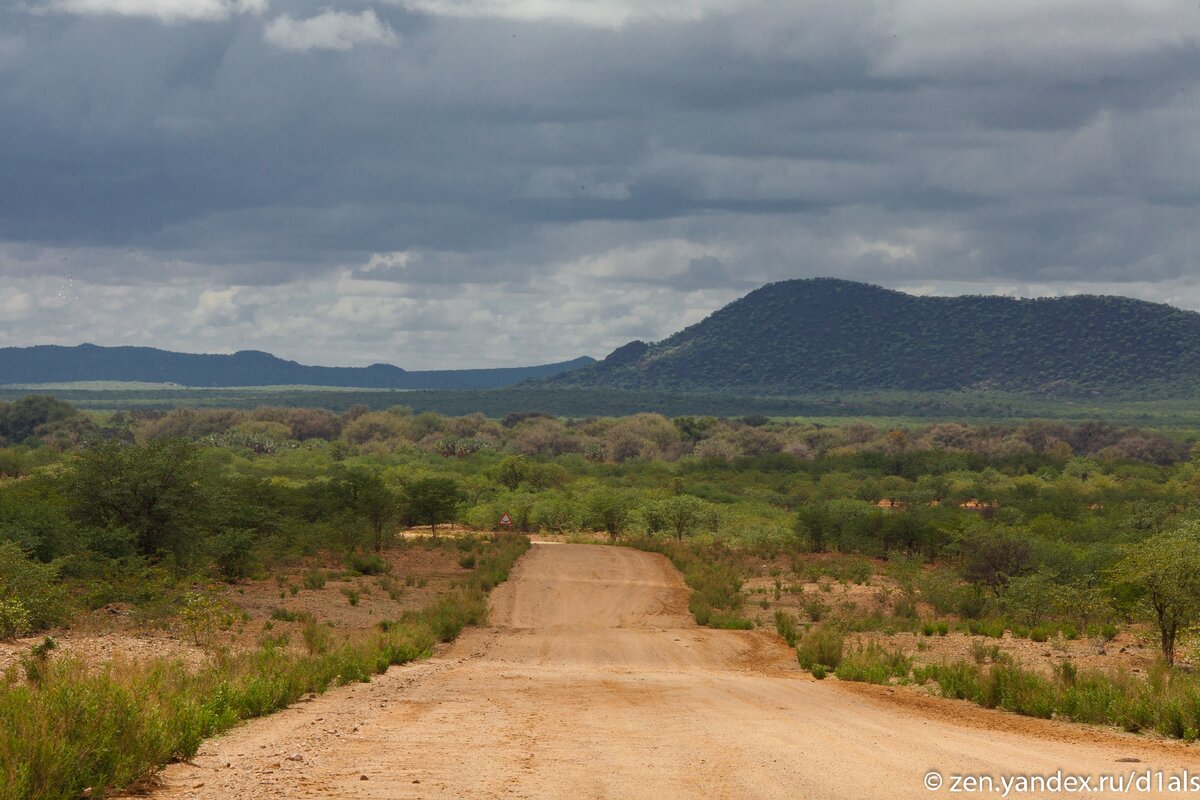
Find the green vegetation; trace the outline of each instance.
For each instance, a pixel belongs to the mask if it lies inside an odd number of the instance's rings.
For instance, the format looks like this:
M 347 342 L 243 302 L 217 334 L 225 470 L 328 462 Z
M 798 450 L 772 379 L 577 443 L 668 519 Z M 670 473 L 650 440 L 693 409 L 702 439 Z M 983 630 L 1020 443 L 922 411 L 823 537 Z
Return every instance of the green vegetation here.
M 428 578 L 396 565 L 394 554 L 438 547 L 456 584 L 421 611 L 390 620 L 375 634 L 354 641 L 316 617 L 279 607 L 258 648 L 223 655 L 209 672 L 161 664 L 149 673 L 123 674 L 47 652 L 5 678 L 0 715 L 16 720 L 0 754 L 0 776 L 30 797 L 127 782 L 231 721 L 276 707 L 298 693 L 359 676 L 483 620 L 486 592 L 505 579 L 525 540 L 489 536 L 507 511 L 515 532 L 603 538 L 665 554 L 691 586 L 689 610 L 699 623 L 723 629 L 773 625 L 813 675 L 877 682 L 925 681 L 942 691 L 1029 713 L 1050 713 L 1189 734 L 1193 627 L 1200 618 L 1198 499 L 1200 476 L 1191 429 L 1131 427 L 1102 422 L 955 423 L 832 426 L 756 415 L 562 419 L 538 412 L 447 417 L 405 408 L 328 410 L 278 407 L 87 413 L 33 399 L 22 404 L 23 426 L 0 449 L 0 637 L 49 631 L 95 609 L 112 608 L 142 623 L 174 629 L 207 646 L 239 622 L 239 610 L 218 599 L 254 579 L 276 577 L 266 608 L 337 581 L 339 614 L 382 591 L 394 599 L 426 586 Z M 1005 660 L 1004 644 L 1014 637 L 1046 642 L 1046 651 L 1149 632 L 1165 658 L 1153 676 L 1042 675 Z M 981 638 L 966 664 L 931 665 L 883 638 L 900 631 L 929 649 L 964 634 Z M 76 726 L 64 716 L 73 686 L 87 699 Z M 84 772 L 52 776 L 73 758 Z M 423 535 L 454 523 L 455 537 Z M 397 536 L 404 526 L 426 528 L 420 535 Z M 227 696 L 209 713 L 205 701 Z
M 279 620 L 305 620 L 306 653 L 285 650 L 270 640 L 255 650 L 219 656 L 210 666 L 191 671 L 178 661 L 160 660 L 135 672 L 107 666 L 99 670 L 77 659 L 36 657 L 36 674 L 25 667 L 26 681 L 14 667 L 4 675 L 0 692 L 0 800 L 78 796 L 89 787 L 98 797 L 107 789 L 127 786 L 143 779 L 168 760 L 192 758 L 203 740 L 247 718 L 264 715 L 290 704 L 306 694 L 357 681 L 364 681 L 394 665 L 429 656 L 436 641 L 451 641 L 467 624 L 478 624 L 486 618 L 485 586 L 504 579 L 510 566 L 529 545 L 522 537 L 506 537 L 482 549 L 490 566 L 487 581 L 477 579 L 452 596 L 440 598 L 425 609 L 383 626 L 377 634 L 335 643 L 327 627 L 318 625 L 315 618 L 278 609 L 271 616 Z
M 1200 314 L 1128 298 L 1084 296 L 1029 300 L 994 297 L 918 297 L 850 281 L 821 278 L 772 283 L 713 313 L 708 318 L 653 345 L 632 341 L 597 364 L 546 379 L 551 386 L 637 390 L 694 391 L 786 395 L 813 391 L 880 390 L 935 391 L 980 387 L 1071 395 L 1135 390 L 1144 397 L 1194 391 L 1200 383 Z

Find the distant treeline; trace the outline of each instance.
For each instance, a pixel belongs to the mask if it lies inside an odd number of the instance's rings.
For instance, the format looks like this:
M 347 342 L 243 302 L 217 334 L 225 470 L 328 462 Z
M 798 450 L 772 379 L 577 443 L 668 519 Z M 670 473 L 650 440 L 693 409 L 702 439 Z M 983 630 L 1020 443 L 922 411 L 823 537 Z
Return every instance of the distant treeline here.
M 536 410 L 563 417 L 624 416 L 646 411 L 673 417 L 687 415 L 797 417 L 873 417 L 997 421 L 1048 418 L 1081 421 L 1100 418 L 1145 425 L 1200 425 L 1200 410 L 1189 400 L 1131 401 L 1120 398 L 1099 398 L 1073 401 L 991 391 L 834 393 L 791 397 L 757 397 L 695 393 L 671 393 L 520 387 L 482 391 L 284 390 L 267 388 L 259 389 L 53 389 L 54 396 L 84 410 L 140 409 L 167 410 L 179 407 L 252 409 L 264 406 L 326 409 L 338 413 L 359 407 L 382 411 L 402 404 L 416 412 L 432 412 L 456 417 L 479 412 L 495 420 L 513 413 Z M 0 400 L 18 400 L 30 392 L 26 389 L 0 387 Z

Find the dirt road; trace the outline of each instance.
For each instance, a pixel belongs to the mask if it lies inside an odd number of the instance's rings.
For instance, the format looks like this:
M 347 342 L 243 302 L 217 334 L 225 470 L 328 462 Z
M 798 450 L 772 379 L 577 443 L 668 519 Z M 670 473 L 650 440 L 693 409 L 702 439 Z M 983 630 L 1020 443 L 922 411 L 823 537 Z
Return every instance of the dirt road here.
M 687 589 L 666 558 L 633 550 L 585 545 L 538 544 L 523 558 L 509 581 L 493 594 L 492 627 L 467 632 L 444 657 L 392 670 L 370 684 L 339 689 L 207 743 L 194 763 L 166 769 L 160 798 L 788 798 L 949 798 L 951 774 L 1049 774 L 1058 770 L 1091 776 L 1189 768 L 1200 776 L 1200 752 L 1196 748 L 1062 723 L 1032 720 L 899 690 L 815 681 L 797 670 L 791 652 L 767 632 L 725 632 L 697 628 L 686 613 Z M 935 768 L 947 777 L 940 791 L 927 790 L 923 778 Z

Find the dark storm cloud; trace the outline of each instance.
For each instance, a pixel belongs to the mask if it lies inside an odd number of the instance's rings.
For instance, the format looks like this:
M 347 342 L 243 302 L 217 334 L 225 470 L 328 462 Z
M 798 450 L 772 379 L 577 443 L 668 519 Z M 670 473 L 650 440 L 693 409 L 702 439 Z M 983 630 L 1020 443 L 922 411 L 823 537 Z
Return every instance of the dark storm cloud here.
M 164 303 L 186 304 L 198 324 L 246 325 L 244 336 L 271 335 L 270 298 L 227 288 L 279 287 L 302 317 L 328 315 L 366 331 L 404 312 L 409 331 L 427 318 L 402 309 L 404 298 L 447 298 L 458 285 L 571 306 L 566 298 L 653 288 L 660 315 L 636 309 L 554 341 L 595 353 L 656 325 L 659 335 L 762 281 L 824 273 L 888 283 L 1063 284 L 1198 280 L 1196 214 L 1200 191 L 1200 9 L 1186 2 L 965 4 L 932 2 L 786 4 L 709 0 L 642 3 L 437 0 L 368 4 L 303 0 L 270 6 L 260 0 L 32 0 L 0 9 L 0 269 L 30 300 L 12 305 L 48 324 L 58 318 L 37 280 L 53 276 L 129 291 L 158 286 Z M 376 292 L 394 286 L 395 299 L 320 304 L 329 292 Z M 483 315 L 464 337 L 493 323 Z

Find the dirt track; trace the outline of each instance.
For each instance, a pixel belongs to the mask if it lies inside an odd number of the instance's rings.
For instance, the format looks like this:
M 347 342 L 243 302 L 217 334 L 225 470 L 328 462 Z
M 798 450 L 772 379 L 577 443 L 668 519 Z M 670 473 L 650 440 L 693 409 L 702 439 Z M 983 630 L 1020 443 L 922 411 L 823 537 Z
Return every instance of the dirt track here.
M 687 588 L 665 558 L 627 549 L 580 545 L 539 544 L 521 560 L 510 581 L 493 594 L 492 628 L 468 631 L 444 657 L 392 670 L 370 684 L 343 688 L 207 743 L 194 763 L 169 767 L 157 797 L 462 798 L 887 798 L 951 796 L 948 785 L 933 793 L 922 782 L 928 770 L 962 774 L 1072 773 L 1096 776 L 1159 769 L 1200 771 L 1200 752 L 1193 747 L 1067 724 L 1027 719 L 899 690 L 815 681 L 796 669 L 791 653 L 770 633 L 698 629 L 686 614 Z

